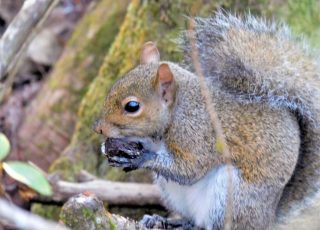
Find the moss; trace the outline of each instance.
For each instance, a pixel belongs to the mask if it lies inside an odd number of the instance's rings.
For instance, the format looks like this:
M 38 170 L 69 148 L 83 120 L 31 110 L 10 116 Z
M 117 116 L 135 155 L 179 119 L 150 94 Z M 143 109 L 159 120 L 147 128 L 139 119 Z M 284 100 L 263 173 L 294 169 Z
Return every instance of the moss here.
M 95 195 L 81 194 L 77 194 L 79 195 L 74 196 L 67 201 L 63 206 L 60 215 L 60 221 L 64 223 L 64 224 L 72 229 L 98 229 L 96 230 L 105 229 L 109 229 L 110 221 L 108 217 L 102 201 L 98 199 Z
M 41 216 L 47 219 L 58 220 L 60 215 L 61 207 L 57 205 L 45 205 L 45 209 L 43 204 L 35 203 L 32 205 L 31 211 L 36 214 Z
M 80 144 L 76 145 L 69 145 L 62 156 L 55 160 L 49 168 L 49 172 L 55 172 L 59 173 L 60 177 L 65 180 L 71 181 L 75 181 L 75 176 L 83 169 L 91 173 L 96 173 L 96 169 L 97 161 L 96 152 L 89 146 L 84 147 Z M 80 156 L 83 150 L 86 154 L 86 158 L 84 159 Z
M 49 171 L 50 172 L 58 172 L 62 180 L 63 179 L 69 181 L 74 181 L 74 176 L 77 170 L 75 168 L 72 160 L 67 157 L 63 156 L 59 158 L 50 166 Z
M 125 172 L 116 168 L 112 168 L 104 167 L 107 169 L 107 173 L 101 175 L 107 175 L 104 177 L 108 180 L 115 181 L 130 182 L 147 183 L 152 181 L 152 177 L 149 171 L 145 170 L 136 170 L 132 172 L 128 173 Z
M 59 61 L 56 66 L 52 77 L 48 83 L 54 92 L 61 92 L 68 95 L 68 101 L 63 97 L 52 105 L 52 109 L 48 115 L 53 123 L 52 127 L 57 127 L 64 129 L 70 122 L 73 123 L 75 119 L 70 120 L 66 125 L 62 121 L 61 113 L 65 113 L 69 116 L 74 116 L 79 107 L 79 104 L 82 98 L 86 93 L 90 82 L 96 75 L 105 55 L 120 27 L 126 10 L 126 0 L 122 4 L 109 0 L 104 0 L 97 4 L 91 13 L 85 16 L 83 20 L 79 23 L 66 47 L 66 54 Z M 66 178 L 72 179 L 72 176 L 81 169 L 85 169 L 90 168 L 90 171 L 94 171 L 93 169 L 96 165 L 96 160 L 94 152 L 90 147 L 83 150 L 87 152 L 86 164 L 84 164 L 84 159 L 77 157 L 77 151 L 79 151 L 79 143 L 75 146 L 70 144 L 68 148 L 64 150 L 64 155 L 68 155 L 68 161 L 63 155 L 61 159 L 57 159 L 50 168 L 51 172 L 55 170 L 59 171 Z M 42 116 L 43 119 L 47 120 L 48 116 Z M 51 113 L 55 113 L 60 116 L 55 116 Z
M 320 48 L 320 16 L 319 12 L 320 8 L 320 2 L 317 0 L 288 0 L 282 7 L 278 12 L 280 16 L 282 16 L 288 23 L 296 34 L 304 34 L 314 47 Z
M 83 208 L 82 210 L 81 208 L 82 214 L 84 217 L 84 218 L 94 220 L 95 218 L 93 210 L 92 210 L 88 208 Z

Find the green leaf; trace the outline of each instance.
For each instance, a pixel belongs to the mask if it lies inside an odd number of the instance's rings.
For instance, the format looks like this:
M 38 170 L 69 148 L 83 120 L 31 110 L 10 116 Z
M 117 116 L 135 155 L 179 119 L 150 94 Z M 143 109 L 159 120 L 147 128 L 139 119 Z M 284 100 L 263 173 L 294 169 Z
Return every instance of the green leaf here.
M 28 186 L 41 194 L 47 196 L 51 196 L 52 194 L 52 189 L 45 176 L 39 169 L 27 163 L 16 161 L 11 161 L 7 162 L 3 162 L 3 168 L 6 172 L 10 176 L 16 180 L 27 185 Z
M 0 133 L 0 161 L 4 159 L 9 153 L 10 149 L 10 143 L 6 136 L 2 133 Z

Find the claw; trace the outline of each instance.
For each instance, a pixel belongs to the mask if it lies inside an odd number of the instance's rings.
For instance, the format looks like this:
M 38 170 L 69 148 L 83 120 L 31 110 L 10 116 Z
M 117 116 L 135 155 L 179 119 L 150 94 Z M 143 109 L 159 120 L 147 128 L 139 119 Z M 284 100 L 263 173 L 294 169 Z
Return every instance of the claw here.
M 191 221 L 184 219 L 177 219 L 165 218 L 156 214 L 152 215 L 144 215 L 143 218 L 139 223 L 149 229 L 170 229 L 189 230 L 193 230 L 195 229 L 194 225 Z
M 115 167 L 122 167 L 124 170 L 126 172 L 134 170 L 138 168 L 131 159 L 130 159 L 123 157 L 113 156 L 108 158 L 109 165 Z
M 166 227 L 166 218 L 162 217 L 158 215 L 154 214 L 155 215 L 144 215 L 143 218 L 139 223 L 147 228 L 156 228 L 165 229 Z
M 108 157 L 108 161 L 111 162 L 120 163 L 118 164 L 130 163 L 130 159 L 124 157 L 118 156 L 111 156 L 113 157 Z

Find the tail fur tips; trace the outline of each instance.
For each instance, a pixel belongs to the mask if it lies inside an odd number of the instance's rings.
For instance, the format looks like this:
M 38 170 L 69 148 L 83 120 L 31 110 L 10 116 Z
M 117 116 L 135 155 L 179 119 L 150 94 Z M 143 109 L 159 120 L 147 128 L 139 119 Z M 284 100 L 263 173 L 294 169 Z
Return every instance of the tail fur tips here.
M 301 153 L 293 176 L 284 190 L 279 206 L 279 218 L 285 222 L 290 219 L 287 215 L 296 214 L 320 193 L 320 71 L 318 62 L 302 38 L 293 36 L 288 27 L 282 24 L 267 22 L 262 19 L 258 19 L 250 15 L 240 18 L 219 10 L 212 18 L 195 18 L 195 24 L 194 31 L 185 31 L 180 37 L 179 42 L 186 56 L 185 64 L 192 66 L 192 47 L 188 34 L 193 32 L 195 45 L 198 50 L 200 63 L 205 76 L 212 79 L 231 95 L 245 103 L 260 102 L 270 106 L 275 106 L 289 109 L 295 113 L 300 124 L 301 136 Z
M 215 79 L 227 90 L 245 102 L 256 101 L 263 101 L 268 103 L 272 106 L 285 106 L 295 111 L 313 123 L 319 125 L 315 114 L 319 114 L 320 111 L 312 111 L 314 105 L 310 107 L 310 97 L 320 100 L 320 80 L 318 64 L 312 54 L 311 50 L 303 38 L 294 36 L 286 25 L 273 22 L 267 22 L 266 20 L 257 18 L 249 14 L 243 18 L 237 17 L 220 10 L 216 14 L 209 18 L 195 18 L 195 26 L 194 31 L 187 31 L 183 32 L 179 40 L 179 44 L 185 53 L 185 64 L 192 66 L 192 51 L 188 33 L 194 33 L 195 43 L 198 50 L 200 63 L 205 76 Z

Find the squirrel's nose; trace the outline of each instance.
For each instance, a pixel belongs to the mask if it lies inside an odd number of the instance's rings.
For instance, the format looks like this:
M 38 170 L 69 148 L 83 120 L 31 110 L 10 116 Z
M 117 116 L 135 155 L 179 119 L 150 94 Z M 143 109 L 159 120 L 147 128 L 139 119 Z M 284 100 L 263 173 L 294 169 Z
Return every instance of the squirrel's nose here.
M 109 123 L 105 121 L 106 120 L 100 118 L 94 122 L 93 127 L 92 127 L 95 132 L 102 135 L 106 137 L 111 137 L 116 136 L 118 135 L 118 131 Z
M 92 127 L 92 128 L 95 132 L 99 134 L 103 134 L 102 124 L 101 119 L 97 119 L 94 123 Z
M 111 137 L 115 138 L 120 137 L 120 135 L 119 131 L 115 126 L 108 122 L 103 119 L 99 118 L 101 119 L 96 120 L 93 125 L 92 128 L 95 132 L 109 138 Z

